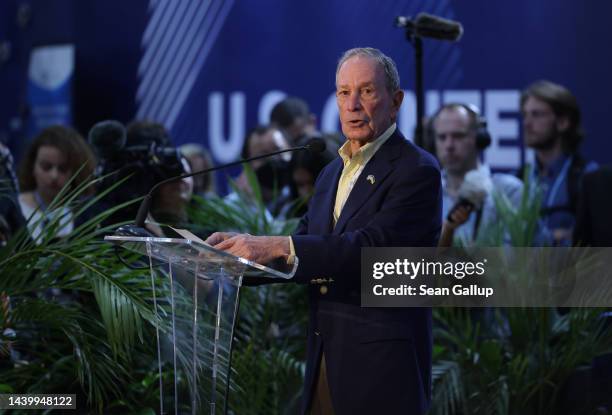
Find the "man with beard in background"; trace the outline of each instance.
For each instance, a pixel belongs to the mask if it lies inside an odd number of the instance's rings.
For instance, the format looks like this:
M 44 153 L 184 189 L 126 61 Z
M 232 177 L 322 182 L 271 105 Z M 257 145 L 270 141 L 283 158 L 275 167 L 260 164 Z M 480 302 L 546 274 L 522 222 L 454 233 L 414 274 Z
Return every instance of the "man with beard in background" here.
M 525 145 L 535 151 L 535 165 L 530 168 L 530 179 L 540 186 L 542 198 L 542 210 L 543 224 L 549 231 L 555 245 L 567 245 L 571 243 L 572 233 L 575 223 L 576 209 L 580 183 L 584 174 L 597 169 L 597 164 L 582 157 L 579 151 L 583 136 L 580 121 L 580 110 L 576 99 L 572 93 L 563 86 L 547 81 L 538 81 L 529 86 L 521 95 L 521 110 L 523 117 L 523 133 Z

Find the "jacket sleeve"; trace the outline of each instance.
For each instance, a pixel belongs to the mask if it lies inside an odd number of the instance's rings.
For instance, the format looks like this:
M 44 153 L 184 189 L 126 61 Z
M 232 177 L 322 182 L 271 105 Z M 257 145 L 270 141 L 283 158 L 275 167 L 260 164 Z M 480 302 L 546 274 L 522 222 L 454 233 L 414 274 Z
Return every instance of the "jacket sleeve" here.
M 353 277 L 360 274 L 361 254 L 361 247 L 368 247 L 436 246 L 441 226 L 441 181 L 439 168 L 426 163 L 417 167 L 403 177 L 396 171 L 396 176 L 388 178 L 394 181 L 377 210 L 361 212 L 351 219 L 344 233 L 336 235 L 306 235 L 302 225 L 292 237 L 300 263 L 293 281 L 300 283 L 308 283 L 311 279 L 320 277 L 337 279 Z M 363 214 L 370 214 L 371 218 L 364 218 Z M 308 218 L 304 217 L 304 224 L 306 227 Z

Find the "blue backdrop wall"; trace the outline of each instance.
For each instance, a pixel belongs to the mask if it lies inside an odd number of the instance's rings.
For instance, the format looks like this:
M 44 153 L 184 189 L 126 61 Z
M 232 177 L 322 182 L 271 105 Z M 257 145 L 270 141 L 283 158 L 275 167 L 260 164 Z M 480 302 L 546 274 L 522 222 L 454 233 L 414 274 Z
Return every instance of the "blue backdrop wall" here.
M 608 101 L 612 88 L 612 58 L 608 42 L 611 38 L 607 19 L 612 13 L 612 3 L 541 0 L 492 1 L 406 0 L 371 1 L 319 0 L 296 2 L 277 0 L 243 1 L 115 0 L 100 1 L 54 0 L 6 0 L 0 4 L 0 138 L 18 153 L 31 137 L 32 104 L 27 92 L 31 52 L 37 46 L 60 44 L 74 45 L 74 71 L 71 82 L 71 120 L 84 135 L 96 121 L 113 117 L 125 122 L 137 117 L 161 121 L 171 130 L 175 143 L 200 142 L 209 147 L 217 163 L 237 158 L 246 131 L 255 124 L 266 122 L 271 107 L 286 94 L 305 97 L 324 132 L 339 129 L 334 99 L 334 70 L 341 51 L 357 46 L 377 46 L 396 60 L 407 96 L 398 124 L 406 136 L 411 136 L 415 121 L 413 51 L 401 31 L 392 25 L 396 15 L 414 15 L 424 11 L 460 21 L 466 33 L 458 44 L 425 40 L 425 80 L 427 113 L 433 112 L 441 102 L 462 100 L 477 105 L 487 120 L 494 144 L 485 152 L 485 159 L 496 169 L 515 169 L 527 155 L 522 149 L 518 98 L 522 87 L 541 78 L 564 84 L 576 94 L 583 110 L 583 122 L 587 137 L 582 152 L 601 163 L 612 163 L 612 145 L 607 136 L 607 122 L 612 116 Z

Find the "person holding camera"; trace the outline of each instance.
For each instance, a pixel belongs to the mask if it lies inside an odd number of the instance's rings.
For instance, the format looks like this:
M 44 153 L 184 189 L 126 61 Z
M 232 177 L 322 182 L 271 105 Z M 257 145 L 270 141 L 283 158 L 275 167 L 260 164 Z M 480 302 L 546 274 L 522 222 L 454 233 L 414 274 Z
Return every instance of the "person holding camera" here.
M 125 127 L 121 122 L 106 119 L 93 126 L 89 134 L 89 141 L 101 159 L 96 175 L 103 179 L 98 187 L 100 192 L 115 186 L 92 210 L 91 214 L 97 214 L 119 205 L 129 203 L 125 207 L 119 210 L 105 221 L 108 225 L 126 221 L 133 221 L 136 216 L 138 208 L 137 200 L 148 193 L 158 182 L 193 171 L 187 159 L 173 144 L 169 134 L 165 127 L 157 122 L 142 120 L 133 121 Z M 168 230 L 157 225 L 168 225 L 181 228 L 188 227 L 198 235 L 205 237 L 211 232 L 193 225 L 188 216 L 188 206 L 192 198 L 194 185 L 193 177 L 169 182 L 161 185 L 153 195 L 150 212 L 148 219 L 160 235 Z

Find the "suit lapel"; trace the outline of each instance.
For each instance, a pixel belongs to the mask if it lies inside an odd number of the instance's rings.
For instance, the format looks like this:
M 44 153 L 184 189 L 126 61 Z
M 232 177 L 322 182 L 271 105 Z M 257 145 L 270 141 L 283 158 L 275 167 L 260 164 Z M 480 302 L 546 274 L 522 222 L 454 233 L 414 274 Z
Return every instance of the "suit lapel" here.
M 321 212 L 321 213 L 314 222 L 314 227 L 313 231 L 318 234 L 328 234 L 331 232 L 333 225 L 333 213 L 338 184 L 343 166 L 342 160 L 339 158 L 334 161 L 335 165 L 330 170 L 327 176 L 321 183 L 325 188 L 324 193 L 321 197 L 321 206 L 314 210 L 317 212 Z
M 350 218 L 354 216 L 366 201 L 370 199 L 393 169 L 392 161 L 399 156 L 401 149 L 398 145 L 404 138 L 396 131 L 391 138 L 383 145 L 378 150 L 362 171 L 349 195 L 333 232 L 335 234 L 341 233 L 346 225 Z M 333 203 L 335 203 L 335 189 L 331 207 L 333 219 Z

